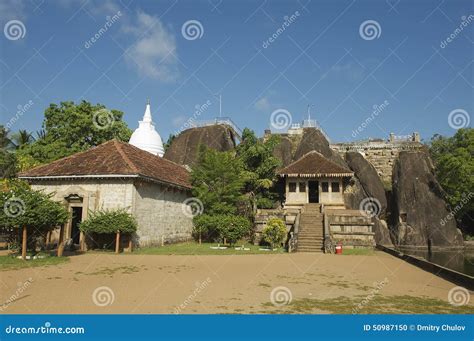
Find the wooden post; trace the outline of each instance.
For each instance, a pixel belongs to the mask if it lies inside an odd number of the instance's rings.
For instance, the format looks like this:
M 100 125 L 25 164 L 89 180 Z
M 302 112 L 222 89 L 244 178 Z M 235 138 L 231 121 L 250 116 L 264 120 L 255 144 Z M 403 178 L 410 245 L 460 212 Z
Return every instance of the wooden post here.
M 27 228 L 24 224 L 22 234 L 22 259 L 25 260 L 26 260 L 27 244 Z
M 117 255 L 120 251 L 120 231 L 117 231 L 116 236 L 116 241 L 115 252 Z
M 58 257 L 62 257 L 63 256 L 64 246 L 63 240 L 64 238 L 64 226 L 65 225 L 61 226 L 59 235 L 58 246 L 57 255 Z
M 133 250 L 133 246 L 132 235 L 130 235 L 129 243 L 129 247 L 128 248 L 129 252 L 132 252 Z

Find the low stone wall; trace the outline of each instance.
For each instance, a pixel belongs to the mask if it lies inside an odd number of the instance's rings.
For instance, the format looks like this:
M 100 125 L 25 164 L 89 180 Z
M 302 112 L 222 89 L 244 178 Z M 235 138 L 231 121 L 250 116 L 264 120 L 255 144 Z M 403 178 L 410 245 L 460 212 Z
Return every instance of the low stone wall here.
M 262 240 L 262 233 L 263 229 L 266 225 L 268 220 L 272 218 L 277 218 L 281 219 L 285 222 L 288 233 L 293 229 L 295 224 L 297 215 L 299 211 L 279 209 L 258 209 L 255 218 L 254 226 L 255 232 L 254 239 L 253 241 L 254 245 L 259 245 Z
M 373 230 L 373 224 L 370 218 L 361 214 L 358 210 L 326 210 L 325 219 L 327 222 L 326 227 L 334 243 L 342 243 L 343 247 L 352 248 L 371 248 L 375 247 L 375 234 Z

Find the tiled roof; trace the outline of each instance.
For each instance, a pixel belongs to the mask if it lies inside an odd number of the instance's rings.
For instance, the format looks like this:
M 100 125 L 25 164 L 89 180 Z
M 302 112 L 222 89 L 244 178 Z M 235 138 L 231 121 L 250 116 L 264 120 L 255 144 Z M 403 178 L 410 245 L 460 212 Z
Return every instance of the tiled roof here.
M 326 158 L 316 151 L 311 151 L 278 172 L 279 176 L 289 176 L 312 177 L 351 177 L 354 173 L 347 169 Z
M 86 177 L 105 177 L 136 176 L 160 182 L 187 188 L 191 188 L 189 173 L 185 168 L 173 162 L 149 153 L 129 144 L 115 140 L 111 140 L 91 149 L 58 160 L 46 165 L 39 166 L 19 174 L 19 178 L 29 178 Z

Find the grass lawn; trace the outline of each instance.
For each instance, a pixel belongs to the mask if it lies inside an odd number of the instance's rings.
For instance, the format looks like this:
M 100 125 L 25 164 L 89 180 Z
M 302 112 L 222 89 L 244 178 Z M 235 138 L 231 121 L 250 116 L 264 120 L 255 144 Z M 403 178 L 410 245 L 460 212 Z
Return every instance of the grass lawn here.
M 39 259 L 25 260 L 15 258 L 7 255 L 8 256 L 0 256 L 0 270 L 8 270 L 44 266 L 55 265 L 68 262 L 70 258 L 64 257 L 48 257 Z
M 373 249 L 363 248 L 345 249 L 343 247 L 343 251 L 342 255 L 373 255 L 375 254 L 375 250 Z
M 321 311 L 338 314 L 474 314 L 474 307 L 466 305 L 464 306 L 454 306 L 444 301 L 427 297 L 417 297 L 404 295 L 402 296 L 377 296 L 371 300 L 364 301 L 368 296 L 358 296 L 354 298 L 346 297 L 341 297 L 322 300 L 305 298 L 295 300 L 288 305 L 282 307 L 276 308 L 269 302 L 262 305 L 269 309 L 264 312 L 272 314 L 305 314 L 321 312 Z
M 243 243 L 239 243 L 232 247 L 226 245 L 228 249 L 221 250 L 211 249 L 210 246 L 217 246 L 217 243 L 204 243 L 200 244 L 195 242 L 189 242 L 185 243 L 171 244 L 160 247 L 141 248 L 134 250 L 132 254 L 137 254 L 144 255 L 142 254 L 159 255 L 214 255 L 261 254 L 266 254 L 285 253 L 286 251 L 282 248 L 275 251 L 263 251 L 259 249 L 263 247 L 253 245 L 249 243 L 244 244 L 245 248 L 249 248 L 251 250 L 235 250 L 235 247 L 241 247 Z

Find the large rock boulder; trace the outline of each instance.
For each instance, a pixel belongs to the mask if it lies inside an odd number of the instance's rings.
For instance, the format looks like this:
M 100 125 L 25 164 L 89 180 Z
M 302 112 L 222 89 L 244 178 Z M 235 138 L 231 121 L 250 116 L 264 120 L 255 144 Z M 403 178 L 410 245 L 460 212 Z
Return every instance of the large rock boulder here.
M 392 243 L 390 231 L 389 229 L 386 221 L 378 218 L 379 217 L 374 217 L 373 219 L 374 225 L 373 227 L 375 235 L 375 241 L 377 245 L 381 245 L 391 247 L 393 247 L 393 243 Z
M 362 199 L 367 197 L 376 199 L 373 201 L 380 206 L 377 215 L 384 219 L 387 207 L 387 203 L 384 186 L 375 168 L 358 152 L 347 152 L 345 155 L 345 159 L 349 167 L 354 173 L 364 194 L 359 193 L 356 197 L 356 199 Z
M 304 128 L 302 137 L 299 143 L 293 156 L 293 161 L 300 159 L 304 155 L 314 150 L 318 152 L 330 160 L 346 168 L 348 168 L 346 163 L 338 153 L 330 148 L 329 142 L 324 135 L 319 129 L 315 128 Z
M 200 146 L 202 145 L 218 151 L 226 151 L 234 149 L 236 145 L 234 133 L 232 129 L 225 125 L 214 125 L 210 126 L 193 128 L 186 130 L 176 137 L 166 151 L 164 157 L 165 158 L 176 163 L 183 165 L 193 166 L 197 160 Z
M 281 168 L 288 166 L 293 160 L 292 154 L 293 146 L 293 142 L 289 137 L 285 136 L 281 136 L 280 138 L 280 142 L 275 147 L 273 153 L 274 156 L 278 158 L 281 162 Z
M 393 191 L 392 210 L 391 214 L 394 219 L 394 236 L 398 245 L 408 247 L 438 247 L 463 246 L 463 240 L 461 232 L 457 229 L 455 221 L 451 219 L 446 219 L 449 213 L 444 200 L 444 194 L 434 175 L 432 163 L 427 153 L 422 151 L 412 152 L 405 151 L 400 153 L 398 159 L 395 163 L 393 173 Z

